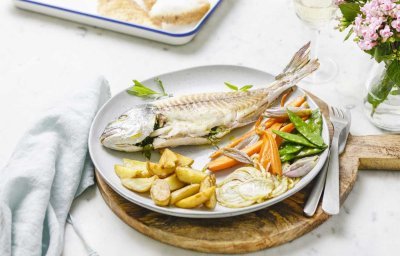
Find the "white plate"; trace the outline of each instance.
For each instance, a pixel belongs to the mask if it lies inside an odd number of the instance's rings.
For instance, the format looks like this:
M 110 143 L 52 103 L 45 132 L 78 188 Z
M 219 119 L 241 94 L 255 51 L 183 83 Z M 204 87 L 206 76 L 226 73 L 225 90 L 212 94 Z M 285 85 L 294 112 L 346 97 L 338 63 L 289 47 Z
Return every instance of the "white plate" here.
M 14 0 L 14 4 L 20 8 L 61 18 L 108 29 L 127 34 L 175 45 L 182 45 L 191 41 L 219 5 L 222 0 L 210 0 L 211 8 L 199 22 L 184 27 L 182 26 L 172 26 L 168 29 L 159 29 L 115 19 L 100 15 L 97 11 L 97 0 L 81 0 L 77 1 L 65 0 Z
M 122 158 L 145 160 L 141 153 L 124 153 L 104 148 L 99 141 L 99 137 L 108 123 L 133 106 L 144 102 L 143 99 L 130 95 L 123 90 L 107 102 L 98 113 L 93 122 L 89 137 L 89 150 L 93 161 L 102 178 L 119 194 L 131 202 L 160 213 L 182 217 L 199 218 L 212 218 L 225 217 L 243 214 L 259 210 L 277 203 L 294 194 L 306 186 L 318 173 L 326 160 L 328 152 L 324 151 L 314 169 L 299 181 L 294 188 L 279 196 L 262 203 L 243 208 L 228 208 L 218 205 L 214 210 L 200 209 L 184 209 L 173 207 L 160 207 L 155 205 L 148 195 L 133 192 L 123 187 L 114 170 L 114 165 L 122 162 Z M 204 92 L 229 91 L 223 82 L 228 81 L 238 85 L 253 84 L 255 88 L 268 85 L 275 78 L 266 72 L 244 67 L 223 65 L 197 67 L 156 76 L 162 80 L 167 91 L 176 95 Z M 186 146 L 177 148 L 173 150 L 195 159 L 194 168 L 201 169 L 208 161 L 208 157 L 215 149 L 211 146 Z M 221 145 L 229 141 L 229 137 L 237 136 L 248 130 L 250 126 L 235 130 L 224 138 Z M 327 125 L 324 118 L 322 135 L 325 143 L 329 144 L 329 134 Z M 223 180 L 231 171 L 225 170 L 216 173 L 217 183 Z M 154 87 L 154 77 L 142 82 L 149 87 Z M 290 97 L 295 97 L 304 92 L 298 88 Z M 317 108 L 316 104 L 312 99 L 307 98 L 311 108 Z M 152 161 L 158 161 L 159 155 L 155 152 L 152 156 Z

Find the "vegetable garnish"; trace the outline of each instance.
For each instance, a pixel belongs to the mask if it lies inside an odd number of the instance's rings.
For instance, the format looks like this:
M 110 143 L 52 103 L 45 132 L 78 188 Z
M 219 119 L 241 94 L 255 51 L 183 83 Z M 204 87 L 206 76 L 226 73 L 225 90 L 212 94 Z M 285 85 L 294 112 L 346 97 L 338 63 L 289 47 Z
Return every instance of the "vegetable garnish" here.
M 299 132 L 309 141 L 319 147 L 324 147 L 326 146 L 321 136 L 312 131 L 315 130 L 310 125 L 306 123 L 298 116 L 294 113 L 288 109 L 287 108 L 287 112 L 291 121 Z
M 128 93 L 135 96 L 145 98 L 158 98 L 166 96 L 169 96 L 166 92 L 162 82 L 160 79 L 156 78 L 155 80 L 156 84 L 160 87 L 161 91 L 162 92 L 157 92 L 144 85 L 137 80 L 133 80 L 134 86 L 133 86 L 127 90 Z
M 278 135 L 287 141 L 302 145 L 310 147 L 318 147 L 309 141 L 303 136 L 301 135 L 288 133 L 276 130 L 272 130 L 272 132 Z
M 242 163 L 249 164 L 253 165 L 254 164 L 252 159 L 244 152 L 240 150 L 233 148 L 227 148 L 222 150 L 223 154 L 237 161 Z
M 242 91 L 246 92 L 247 91 L 253 87 L 253 85 L 245 85 L 239 88 L 238 86 L 234 85 L 229 82 L 224 82 L 224 83 L 226 86 L 234 91 Z
M 208 209 L 214 209 L 217 203 L 215 191 L 216 185 L 216 180 L 214 175 L 199 171 L 191 168 L 194 160 L 186 156 L 174 152 L 166 148 L 162 153 L 158 163 L 148 161 L 144 162 L 127 159 L 123 159 L 123 165 L 114 165 L 115 172 L 120 179 L 123 186 L 131 191 L 141 193 L 149 193 L 151 198 L 156 205 L 164 207 L 171 205 L 181 208 L 196 208 L 202 206 Z
M 213 153 L 210 157 L 212 160 L 209 166 L 211 171 L 216 171 L 228 168 L 240 163 L 241 162 L 231 158 L 226 154 L 222 155 L 224 149 L 236 148 L 237 149 L 247 151 L 250 147 L 252 149 L 251 154 L 248 154 L 249 156 L 254 154 L 259 153 L 260 163 L 264 168 L 270 164 L 270 156 L 271 152 L 269 149 L 269 140 L 263 136 L 265 131 L 268 130 L 271 132 L 275 130 L 288 133 L 292 132 L 295 128 L 294 123 L 282 124 L 288 120 L 288 117 L 286 113 L 286 118 L 273 118 L 263 119 L 262 116 L 258 119 L 254 126 L 246 133 L 240 137 L 235 139 L 227 145 Z M 305 94 L 297 97 L 285 105 L 294 108 L 302 107 L 308 108 Z M 283 142 L 283 138 L 272 133 L 277 148 Z M 317 147 L 302 136 L 300 135 L 304 142 L 309 147 Z M 296 143 L 297 152 L 291 152 L 291 154 L 298 153 L 305 145 L 298 145 Z M 301 118 L 303 121 L 309 119 L 309 114 Z M 253 138 L 258 135 L 258 141 L 254 141 Z M 257 147 L 253 148 L 251 147 L 255 144 Z M 288 95 L 292 92 L 290 91 L 285 95 Z M 230 87 L 233 84 L 227 83 Z M 285 102 L 288 96 L 282 101 Z M 282 155 L 278 153 L 278 157 Z M 244 148 L 242 144 L 246 145 Z
M 236 160 L 226 156 L 220 156 L 220 157 L 213 160 L 208 164 L 208 169 L 212 171 L 217 171 L 229 168 L 230 167 L 234 166 L 240 162 Z M 248 155 L 249 156 L 254 155 L 254 154 L 259 152 L 262 144 L 262 141 L 258 141 L 258 142 L 243 149 L 242 151 Z

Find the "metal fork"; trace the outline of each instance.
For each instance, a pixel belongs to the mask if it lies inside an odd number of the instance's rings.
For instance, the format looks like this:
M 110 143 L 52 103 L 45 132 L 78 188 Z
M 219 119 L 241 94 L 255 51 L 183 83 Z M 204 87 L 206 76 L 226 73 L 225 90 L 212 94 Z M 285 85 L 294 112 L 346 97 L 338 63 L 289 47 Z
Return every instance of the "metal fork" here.
M 329 161 L 329 155 L 328 153 L 328 157 L 317 178 L 317 179 L 305 204 L 303 211 L 307 216 L 312 217 L 315 213 L 323 191 L 325 183 L 326 177 Z M 351 113 L 348 107 L 346 111 L 345 115 L 348 122 L 345 129 L 341 133 L 339 139 L 339 154 L 343 153 L 345 148 L 351 124 Z M 329 148 L 328 151 L 329 152 Z
M 348 122 L 344 113 L 342 110 L 331 106 L 329 110 L 330 118 L 334 128 L 334 133 L 330 149 L 330 154 L 328 170 L 326 179 L 325 184 L 325 191 L 323 197 L 322 205 L 322 209 L 327 213 L 331 215 L 339 214 L 340 203 L 339 190 L 339 139 L 341 132 L 345 129 Z

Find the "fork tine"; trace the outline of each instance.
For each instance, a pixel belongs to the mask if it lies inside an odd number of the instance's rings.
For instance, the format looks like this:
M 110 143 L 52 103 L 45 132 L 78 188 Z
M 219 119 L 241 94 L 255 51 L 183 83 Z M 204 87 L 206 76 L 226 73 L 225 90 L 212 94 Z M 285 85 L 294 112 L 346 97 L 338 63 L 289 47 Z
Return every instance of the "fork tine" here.
M 337 117 L 342 119 L 343 117 L 342 113 L 340 108 L 336 107 L 335 106 L 336 116 Z
M 341 113 L 339 108 L 335 107 L 336 115 L 336 117 L 341 118 Z
M 334 116 L 334 113 L 333 108 L 331 105 L 329 108 L 329 112 L 330 116 Z
M 336 107 L 332 107 L 333 114 L 336 118 L 338 116 Z
M 345 113 L 344 113 L 343 109 L 340 109 L 340 111 L 342 119 L 346 119 Z
M 341 115 L 342 119 L 345 119 L 346 121 L 346 117 L 345 112 L 343 108 L 340 108 Z

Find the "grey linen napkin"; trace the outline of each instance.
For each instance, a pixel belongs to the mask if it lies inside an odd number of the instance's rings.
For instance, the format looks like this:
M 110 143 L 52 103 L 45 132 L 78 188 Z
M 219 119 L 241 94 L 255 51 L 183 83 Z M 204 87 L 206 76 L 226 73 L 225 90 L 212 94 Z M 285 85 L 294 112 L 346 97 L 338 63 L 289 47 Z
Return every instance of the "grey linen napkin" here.
M 70 97 L 48 111 L 27 131 L 18 144 L 7 165 L 0 172 L 0 256 L 13 255 L 19 256 L 40 255 L 60 255 L 63 249 L 64 231 L 67 215 L 70 209 L 73 199 L 94 183 L 93 168 L 88 151 L 88 136 L 91 123 L 97 111 L 110 97 L 110 92 L 108 84 L 104 79 L 100 79 L 91 85 L 84 85 L 77 94 Z

